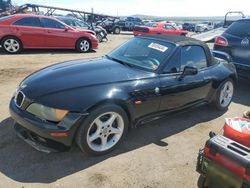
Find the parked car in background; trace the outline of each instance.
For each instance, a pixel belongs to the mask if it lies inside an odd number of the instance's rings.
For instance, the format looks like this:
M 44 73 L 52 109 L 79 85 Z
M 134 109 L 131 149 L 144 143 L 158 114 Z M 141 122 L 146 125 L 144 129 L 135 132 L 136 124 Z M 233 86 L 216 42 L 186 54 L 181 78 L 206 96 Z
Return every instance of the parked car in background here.
M 209 31 L 215 28 L 215 26 L 213 22 L 204 22 L 200 24 L 196 24 L 195 28 L 195 32 L 204 32 Z
M 195 30 L 195 24 L 193 23 L 184 23 L 182 26 L 184 30 L 191 31 L 189 32 L 194 32 Z
M 120 34 L 120 33 L 122 30 L 122 26 L 119 26 L 121 25 L 116 23 L 120 20 L 114 19 L 107 19 L 105 20 L 99 22 L 98 21 L 96 25 L 99 26 L 103 27 L 108 33 L 119 34 Z
M 214 58 L 206 44 L 191 38 L 179 36 L 153 35 L 148 35 L 133 38 L 104 57 L 90 60 L 77 60 L 53 65 L 36 72 L 25 78 L 18 87 L 10 102 L 10 110 L 11 116 L 15 121 L 15 128 L 19 136 L 38 150 L 49 151 L 48 147 L 70 147 L 75 140 L 81 150 L 96 155 L 106 154 L 117 147 L 124 138 L 129 128 L 157 119 L 167 113 L 192 107 L 198 105 L 212 103 L 219 110 L 225 110 L 230 105 L 234 92 L 234 86 L 237 81 L 237 77 L 234 65 L 227 61 Z
M 120 26 L 121 30 L 122 30 L 126 31 L 126 21 L 124 20 L 120 20 L 114 23 L 119 26 Z
M 215 39 L 214 50 L 216 50 L 228 53 L 232 58 L 232 60 L 234 63 L 237 69 L 239 76 L 247 78 L 250 78 L 250 19 L 242 19 L 232 23 L 226 31 L 220 36 L 219 36 Z
M 41 16 L 30 14 L 17 14 L 11 16 L 0 18 L 0 40 L 2 48 L 8 53 L 13 54 L 21 52 L 24 49 L 75 49 L 80 52 L 87 52 L 98 47 L 98 42 L 95 33 L 92 31 L 86 31 L 75 29 L 67 25 L 59 20 L 55 18 L 45 16 Z
M 181 29 L 183 29 L 182 24 L 177 23 L 172 21 L 166 21 L 167 24 L 171 25 L 176 28 Z
M 137 26 L 143 25 L 143 21 L 139 18 L 135 17 L 127 17 L 126 19 L 122 20 L 120 20 L 116 22 L 115 23 L 121 27 L 121 30 L 126 31 L 133 31 L 134 27 Z
M 183 30 L 176 28 L 170 24 L 163 22 L 152 22 L 154 23 L 149 23 L 144 26 L 137 26 L 135 27 L 133 32 L 134 36 L 140 35 L 153 34 L 161 34 L 176 35 L 180 35 L 185 36 L 189 33 L 187 32 L 189 31 Z
M 125 28 L 123 30 L 129 31 L 133 31 L 134 27 L 137 26 L 143 25 L 143 22 L 140 18 L 136 17 L 127 17 L 125 20 Z
M 223 27 L 224 26 L 224 22 L 218 22 L 214 23 L 214 29 Z
M 70 17 L 61 16 L 57 16 L 56 18 L 68 25 L 74 28 L 78 29 L 82 29 L 91 30 L 95 32 L 97 37 L 98 41 L 101 42 L 105 40 L 107 40 L 107 31 L 103 28 L 100 26 L 95 26 L 88 24 L 88 23 L 78 19 Z

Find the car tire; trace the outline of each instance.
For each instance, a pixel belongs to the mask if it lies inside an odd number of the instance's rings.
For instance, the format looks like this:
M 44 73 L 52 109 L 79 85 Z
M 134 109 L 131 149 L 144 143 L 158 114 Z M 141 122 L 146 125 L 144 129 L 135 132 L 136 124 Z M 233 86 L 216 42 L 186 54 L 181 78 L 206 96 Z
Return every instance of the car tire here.
M 231 79 L 227 79 L 222 83 L 217 92 L 213 103 L 216 108 L 221 111 L 226 110 L 231 103 L 234 95 L 235 86 L 234 85 L 234 81 Z
M 120 34 L 121 30 L 119 27 L 116 27 L 114 30 L 114 34 Z
M 205 188 L 206 177 L 205 177 L 201 175 L 200 175 L 197 183 L 197 187 L 200 188 Z
M 98 41 L 100 44 L 103 40 L 103 36 L 102 38 L 101 34 L 97 34 L 96 36 L 98 40 Z
M 76 44 L 76 50 L 81 53 L 85 53 L 90 51 L 91 49 L 91 43 L 88 39 L 84 38 L 82 38 L 78 40 Z
M 89 115 L 80 126 L 78 129 L 76 137 L 76 142 L 80 149 L 84 152 L 84 151 L 89 154 L 98 156 L 99 155 L 103 155 L 108 153 L 115 149 L 121 142 L 124 138 L 128 130 L 128 126 L 129 122 L 128 117 L 125 111 L 120 107 L 114 104 L 107 104 L 100 106 L 91 111 Z
M 17 54 L 21 52 L 23 48 L 22 42 L 17 38 L 12 36 L 8 37 L 6 37 L 2 40 L 1 45 L 5 52 L 9 53 L 10 54 Z

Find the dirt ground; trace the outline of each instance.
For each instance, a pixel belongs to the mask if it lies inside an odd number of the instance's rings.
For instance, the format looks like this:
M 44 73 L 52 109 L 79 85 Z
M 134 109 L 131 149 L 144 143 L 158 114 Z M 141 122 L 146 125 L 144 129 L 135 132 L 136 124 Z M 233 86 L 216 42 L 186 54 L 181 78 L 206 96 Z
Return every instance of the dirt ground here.
M 13 120 L 10 118 L 8 110 L 8 103 L 16 87 L 23 78 L 34 71 L 49 65 L 67 60 L 97 57 L 102 56 L 131 37 L 128 35 L 121 35 L 117 36 L 109 36 L 110 40 L 106 43 L 102 43 L 97 51 L 86 54 L 79 54 L 73 51 L 44 51 L 30 50 L 18 55 L 7 55 L 0 50 L 0 188 L 13 187 L 49 187 L 53 188 L 76 187 L 111 187 L 115 188 L 130 187 L 154 188 L 158 187 L 171 188 L 191 188 L 196 187 L 198 176 L 195 170 L 198 150 L 203 146 L 208 137 L 209 131 L 220 132 L 224 122 L 224 118 L 229 117 L 240 116 L 244 110 L 249 109 L 250 103 L 250 89 L 249 82 L 241 80 L 232 104 L 227 112 L 219 112 L 208 106 L 205 106 L 172 115 L 139 128 L 130 131 L 126 139 L 118 149 L 111 153 L 105 156 L 95 157 L 91 157 L 83 153 L 74 145 L 69 152 L 47 154 L 36 151 L 17 137 L 13 130 Z

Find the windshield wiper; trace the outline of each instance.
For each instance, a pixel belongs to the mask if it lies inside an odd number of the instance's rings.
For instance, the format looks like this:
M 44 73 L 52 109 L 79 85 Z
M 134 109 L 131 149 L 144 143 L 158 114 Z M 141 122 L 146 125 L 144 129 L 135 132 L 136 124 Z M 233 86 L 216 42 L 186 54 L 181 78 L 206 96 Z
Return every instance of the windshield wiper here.
M 106 55 L 104 56 L 111 60 L 115 61 L 119 63 L 127 66 L 132 67 L 132 65 L 126 62 L 116 58 L 114 58 L 108 55 Z

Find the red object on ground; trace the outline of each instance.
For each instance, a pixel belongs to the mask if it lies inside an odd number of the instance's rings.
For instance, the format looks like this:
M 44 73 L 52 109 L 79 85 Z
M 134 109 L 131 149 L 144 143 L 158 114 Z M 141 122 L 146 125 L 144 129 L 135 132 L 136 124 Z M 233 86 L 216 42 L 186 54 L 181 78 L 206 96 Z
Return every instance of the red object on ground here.
M 27 49 L 30 48 L 35 49 L 33 48 L 46 49 L 75 49 L 78 40 L 81 38 L 88 39 L 91 45 L 91 49 L 96 49 L 98 46 L 98 41 L 93 31 L 80 29 L 75 29 L 69 26 L 57 19 L 52 17 L 44 16 L 29 14 L 17 14 L 8 17 L 10 18 L 3 18 L 0 21 L 0 42 L 6 37 L 12 36 L 20 40 L 22 44 L 23 48 Z
M 225 168 L 236 174 L 240 177 L 249 182 L 250 182 L 250 177 L 247 172 L 245 167 L 243 166 L 242 166 L 233 160 L 232 160 L 228 157 L 224 155 L 219 153 L 219 152 L 214 155 L 212 153 L 210 148 L 206 146 L 204 150 L 204 155 L 210 159 L 218 164 L 219 164 Z
M 229 122 L 226 122 L 223 129 L 224 129 L 224 133 L 223 134 L 224 136 L 233 140 L 240 143 L 245 146 L 250 147 L 250 132 L 248 133 L 247 133 L 243 131 L 243 132 L 239 130 L 236 129 L 229 124 Z M 237 121 L 248 121 L 250 124 L 250 120 L 245 118 L 233 118 L 230 120 Z
M 157 22 L 155 23 L 149 23 L 148 25 L 144 26 L 137 26 L 135 27 L 133 32 L 134 36 L 150 34 L 162 34 L 175 35 L 179 35 L 186 36 L 188 33 L 188 31 L 176 28 L 170 24 L 168 23 L 161 22 Z

